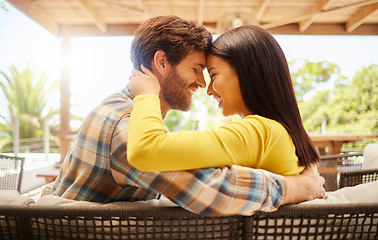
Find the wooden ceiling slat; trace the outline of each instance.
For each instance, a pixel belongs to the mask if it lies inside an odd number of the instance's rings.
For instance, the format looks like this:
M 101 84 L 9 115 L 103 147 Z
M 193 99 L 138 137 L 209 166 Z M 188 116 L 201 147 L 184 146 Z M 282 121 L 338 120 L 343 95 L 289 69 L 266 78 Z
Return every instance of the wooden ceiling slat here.
M 306 19 L 311 18 L 318 15 L 328 14 L 351 8 L 363 7 L 363 6 L 378 2 L 378 0 L 366 0 L 368 1 L 363 1 L 346 5 L 344 6 L 334 8 L 307 14 L 300 16 L 292 18 L 285 19 L 276 22 L 263 25 L 263 27 L 268 29 L 271 28 L 280 26 L 288 24 L 302 21 Z
M 378 29 L 376 24 L 364 24 L 362 25 L 351 33 L 346 33 L 345 28 L 345 24 L 321 24 L 313 23 L 306 31 L 306 35 L 373 35 L 378 36 Z M 274 34 L 296 35 L 300 35 L 298 24 L 288 24 L 268 29 L 268 31 Z
M 330 5 L 334 0 L 323 0 L 319 2 L 319 3 L 315 8 L 308 12 L 316 12 L 328 9 Z M 316 19 L 316 16 L 314 16 L 306 20 L 299 22 L 299 31 L 303 33 Z
M 256 20 L 255 24 L 259 24 L 268 29 L 274 28 L 287 29 L 279 26 L 295 24 L 298 28 L 299 34 L 307 34 L 313 24 L 326 28 L 333 24 L 344 25 L 344 34 L 364 34 L 360 29 L 363 25 L 372 24 L 378 28 L 378 14 L 374 9 L 376 5 L 370 8 L 371 13 L 363 15 L 362 9 L 365 5 L 377 3 L 377 0 L 259 0 L 141 0 L 6 0 L 54 35 L 60 36 L 59 30 L 66 26 L 78 26 L 77 29 L 87 29 L 82 27 L 91 25 L 98 28 L 98 32 L 109 36 L 109 25 L 125 26 L 117 29 L 128 29 L 128 25 L 134 26 L 153 16 L 162 15 L 177 15 L 189 20 L 193 20 L 205 25 L 214 33 L 219 34 L 216 27 L 226 13 L 234 14 L 239 11 L 250 12 L 249 18 L 253 15 Z M 226 21 L 232 21 L 232 16 Z M 246 18 L 244 22 L 250 22 Z
M 20 10 L 22 12 L 26 15 L 51 33 L 55 35 L 59 35 L 59 24 L 53 20 L 43 11 L 37 7 L 29 0 L 12 0 L 11 2 L 13 6 Z
M 348 33 L 352 32 L 354 30 L 366 21 L 369 17 L 378 12 L 378 3 L 376 3 L 367 6 L 359 11 L 358 13 L 349 20 L 347 21 L 346 25 L 346 29 Z
M 107 29 L 106 28 L 106 24 L 96 11 L 90 4 L 87 0 L 79 0 L 79 1 L 83 6 L 88 13 L 94 25 L 98 28 L 100 32 L 105 33 L 106 33 Z
M 203 25 L 203 19 L 204 15 L 203 17 L 204 11 L 204 4 L 205 0 L 199 0 L 198 15 L 198 16 L 197 20 L 198 24 Z
M 114 9 L 119 10 L 125 12 L 136 14 L 142 14 L 146 11 L 145 10 L 144 8 L 136 7 L 135 6 L 135 1 L 131 2 L 134 3 L 134 4 L 130 5 L 122 4 L 113 0 L 91 0 L 94 1 L 104 4 L 104 5 Z
M 261 0 L 260 4 L 256 13 L 256 17 L 257 21 L 261 22 L 260 21 L 261 17 L 265 11 L 265 9 L 266 9 L 268 5 L 271 0 Z

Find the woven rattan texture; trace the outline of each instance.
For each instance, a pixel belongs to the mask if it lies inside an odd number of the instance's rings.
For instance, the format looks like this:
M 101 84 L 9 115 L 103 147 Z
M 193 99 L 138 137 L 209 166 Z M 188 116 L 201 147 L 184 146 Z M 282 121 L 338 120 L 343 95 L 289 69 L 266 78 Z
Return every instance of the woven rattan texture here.
M 32 239 L 132 239 L 241 239 L 242 233 L 242 229 L 244 217 L 239 216 L 221 217 L 206 217 L 194 214 L 180 208 L 175 207 L 145 208 L 132 208 L 118 207 L 114 208 L 88 207 L 83 208 L 79 207 L 51 207 L 30 206 L 26 207 L 14 207 L 12 211 L 5 214 L 9 218 L 13 217 L 17 214 L 19 229 L 22 224 L 22 228 L 25 235 L 32 236 Z M 4 217 L 2 211 L 0 205 L 0 216 Z M 4 238 L 0 239 L 14 239 L 9 236 Z
M 365 170 L 357 170 L 340 172 L 340 183 L 339 181 L 340 188 L 351 186 L 354 186 L 360 184 L 376 181 L 378 180 L 378 169 L 369 169 Z
M 23 169 L 23 167 L 25 159 L 23 158 L 7 156 L 7 155 L 0 154 L 0 190 L 16 190 L 20 193 L 22 179 Z
M 0 239 L 131 239 L 351 239 L 378 239 L 378 203 L 366 203 L 364 204 L 291 205 L 281 207 L 275 212 L 270 213 L 258 212 L 249 217 L 237 216 L 213 217 L 206 217 L 194 214 L 178 207 L 110 207 L 86 206 L 80 207 L 48 206 L 0 206 L 1 234 Z
M 271 214 L 267 213 L 258 213 L 252 216 L 248 222 L 250 231 L 246 232 L 248 239 L 283 239 L 297 240 L 308 239 L 378 239 L 378 234 L 377 230 L 378 224 L 378 203 L 376 204 L 344 204 L 324 205 L 302 206 L 298 205 L 294 206 L 287 206 L 281 207 L 279 211 Z

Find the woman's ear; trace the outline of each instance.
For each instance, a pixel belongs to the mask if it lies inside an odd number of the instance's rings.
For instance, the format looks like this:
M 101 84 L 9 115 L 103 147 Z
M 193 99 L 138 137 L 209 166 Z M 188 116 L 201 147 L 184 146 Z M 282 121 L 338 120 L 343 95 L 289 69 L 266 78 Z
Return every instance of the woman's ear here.
M 156 70 L 160 75 L 165 76 L 169 73 L 169 66 L 170 66 L 167 60 L 167 58 L 165 52 L 161 50 L 160 50 L 155 53 L 153 61 L 155 66 Z

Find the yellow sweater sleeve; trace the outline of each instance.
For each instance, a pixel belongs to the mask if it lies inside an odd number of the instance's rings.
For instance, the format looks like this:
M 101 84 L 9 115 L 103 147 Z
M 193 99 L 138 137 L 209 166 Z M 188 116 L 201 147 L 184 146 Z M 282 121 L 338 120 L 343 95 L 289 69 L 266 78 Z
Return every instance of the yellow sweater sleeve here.
M 185 170 L 214 167 L 224 167 L 234 165 L 239 165 L 257 168 L 261 167 L 265 169 L 275 165 L 273 161 L 270 165 L 269 161 L 275 159 L 277 154 L 271 152 L 272 137 L 268 136 L 271 130 L 270 122 L 262 121 L 258 118 L 246 118 L 236 122 L 227 125 L 216 130 L 194 131 L 183 131 L 167 134 L 160 110 L 160 105 L 159 98 L 154 95 L 140 95 L 134 98 L 134 104 L 129 123 L 127 150 L 127 157 L 130 164 L 143 171 L 168 171 Z M 283 162 L 289 165 L 285 173 L 290 174 L 297 174 L 302 170 L 298 166 L 294 148 L 291 153 L 278 153 L 289 156 L 289 161 Z M 287 146 L 282 146 L 281 151 L 287 149 Z M 288 138 L 290 144 L 292 139 Z

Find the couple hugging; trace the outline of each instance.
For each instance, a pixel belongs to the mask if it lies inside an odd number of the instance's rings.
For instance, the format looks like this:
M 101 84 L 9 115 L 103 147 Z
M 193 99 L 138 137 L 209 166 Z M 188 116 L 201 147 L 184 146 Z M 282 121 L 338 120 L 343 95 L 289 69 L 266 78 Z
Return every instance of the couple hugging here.
M 128 86 L 107 98 L 87 115 L 81 126 L 74 141 L 61 166 L 60 173 L 56 180 L 45 188 L 42 195 L 55 195 L 70 199 L 106 203 L 117 201 L 136 201 L 157 199 L 163 196 L 187 210 L 204 215 L 252 215 L 256 210 L 273 211 L 283 204 L 295 203 L 324 197 L 324 179 L 318 175 L 314 166 L 319 160 L 319 156 L 302 124 L 286 59 L 282 50 L 272 35 L 258 26 L 244 26 L 227 31 L 212 42 L 212 34 L 203 27 L 175 16 L 161 16 L 147 20 L 136 30 L 131 47 L 131 57 L 134 67 Z M 188 111 L 191 107 L 192 96 L 199 87 L 206 88 L 203 72 L 206 67 L 211 79 L 206 92 L 217 100 L 224 116 L 238 114 L 243 118 L 215 130 L 167 133 L 163 120 L 170 109 Z

